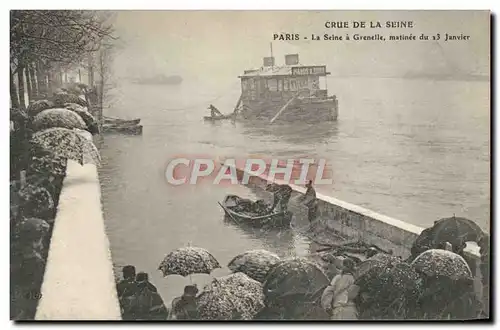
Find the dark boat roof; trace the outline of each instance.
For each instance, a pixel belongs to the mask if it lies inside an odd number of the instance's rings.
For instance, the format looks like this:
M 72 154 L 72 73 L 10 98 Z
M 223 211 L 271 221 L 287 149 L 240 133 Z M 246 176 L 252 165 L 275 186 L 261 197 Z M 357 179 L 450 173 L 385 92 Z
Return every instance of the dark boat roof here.
M 262 67 L 257 69 L 245 70 L 243 75 L 238 76 L 238 78 L 264 77 L 288 76 L 296 76 L 292 74 L 292 68 L 297 68 L 320 67 L 327 67 L 324 65 L 284 65 L 282 66 Z M 317 75 L 321 76 L 330 74 L 330 72 L 319 74 L 308 74 L 311 75 Z

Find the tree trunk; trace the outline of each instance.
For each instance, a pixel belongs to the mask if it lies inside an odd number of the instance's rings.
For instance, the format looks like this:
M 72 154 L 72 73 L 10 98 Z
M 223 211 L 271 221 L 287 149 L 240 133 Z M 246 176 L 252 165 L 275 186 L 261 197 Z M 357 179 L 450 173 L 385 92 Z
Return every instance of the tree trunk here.
M 23 75 L 26 82 L 27 91 L 28 95 L 28 105 L 32 100 L 33 96 L 31 82 L 29 76 L 29 68 L 28 70 L 29 65 L 29 63 L 24 69 L 24 75 Z
M 42 63 L 36 62 L 35 65 L 35 69 L 37 84 L 38 93 L 40 97 L 46 98 L 47 90 L 47 84 L 45 71 L 43 66 Z
M 79 67 L 78 71 L 79 83 L 82 83 L 81 73 L 81 69 Z
M 24 71 L 24 67 L 20 62 L 22 61 L 19 61 L 18 72 L 17 70 L 18 82 L 19 98 L 20 104 L 20 108 L 24 110 L 26 107 L 25 98 L 25 94 L 24 76 L 23 78 Z
M 38 98 L 38 91 L 36 79 L 34 71 L 33 65 L 31 62 L 28 66 L 28 79 L 29 79 L 31 83 L 32 97 L 34 98 Z
M 10 69 L 10 90 L 11 104 L 12 108 L 19 108 L 19 99 L 17 90 L 16 86 L 14 82 L 14 74 L 12 73 L 12 69 Z
M 47 94 L 48 96 L 49 92 L 52 92 L 53 84 L 54 86 L 53 81 L 52 74 L 49 70 L 47 73 Z
M 88 75 L 88 80 L 89 80 L 88 82 L 90 87 L 94 87 L 94 73 L 93 66 L 91 65 L 89 66 Z

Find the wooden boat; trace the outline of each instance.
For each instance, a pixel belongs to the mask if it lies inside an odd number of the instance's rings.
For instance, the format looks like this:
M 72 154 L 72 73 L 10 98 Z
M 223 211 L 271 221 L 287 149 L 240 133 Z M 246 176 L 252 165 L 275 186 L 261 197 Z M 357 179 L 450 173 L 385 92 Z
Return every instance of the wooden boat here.
M 210 116 L 204 116 L 204 120 L 207 121 L 216 121 L 229 119 L 233 119 L 233 115 L 225 115 L 223 116 L 218 116 L 214 117 Z
M 263 215 L 256 214 L 258 213 L 236 211 L 235 209 L 238 205 L 238 201 L 244 200 L 235 195 L 229 195 L 224 199 L 223 203 L 219 203 L 228 219 L 238 224 L 244 224 L 259 228 L 266 227 L 274 227 L 278 228 L 289 227 L 292 216 L 291 212 L 286 211 L 284 212 L 274 212 Z
M 141 135 L 142 133 L 143 126 L 141 125 L 122 125 L 104 124 L 102 128 L 104 134 L 105 133 L 120 133 L 134 135 Z
M 115 118 L 108 117 L 104 117 L 104 124 L 124 125 L 135 125 L 139 124 L 140 120 L 139 118 L 130 120 Z

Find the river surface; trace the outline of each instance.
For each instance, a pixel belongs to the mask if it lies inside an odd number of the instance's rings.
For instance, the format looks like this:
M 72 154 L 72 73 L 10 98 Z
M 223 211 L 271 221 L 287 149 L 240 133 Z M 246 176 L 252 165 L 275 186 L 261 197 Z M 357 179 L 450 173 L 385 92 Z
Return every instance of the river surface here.
M 165 179 L 165 169 L 169 160 L 178 155 L 208 155 L 212 157 L 242 157 L 256 154 L 265 157 L 296 158 L 300 157 L 325 158 L 334 184 L 318 186 L 318 191 L 395 218 L 425 227 L 442 217 L 463 216 L 473 219 L 489 232 L 490 206 L 490 130 L 489 84 L 484 82 L 467 82 L 388 79 L 343 78 L 328 80 L 329 92 L 338 96 L 340 109 L 338 122 L 315 125 L 296 124 L 267 127 L 252 127 L 228 122 L 213 124 L 203 122 L 202 117 L 209 114 L 208 106 L 211 102 L 224 113 L 231 112 L 239 95 L 239 85 L 235 84 L 215 90 L 214 86 L 186 82 L 179 86 L 151 86 L 122 84 L 115 88 L 112 107 L 105 110 L 106 115 L 141 119 L 144 129 L 143 136 L 107 135 L 100 141 L 103 166 L 100 170 L 103 206 L 113 259 L 117 272 L 124 264 L 134 264 L 139 271 L 146 271 L 166 302 L 181 294 L 183 286 L 191 281 L 201 286 L 211 278 L 207 275 L 194 275 L 191 279 L 178 276 L 163 277 L 157 269 L 162 258 L 173 249 L 190 244 L 207 248 L 224 266 L 237 254 L 253 248 L 265 248 L 283 256 L 306 254 L 311 248 L 306 238 L 293 231 L 265 233 L 243 229 L 224 223 L 222 209 L 216 204 L 228 193 L 235 193 L 249 197 L 254 197 L 246 188 L 237 186 L 215 186 L 207 184 L 178 187 L 171 186 Z M 229 273 L 227 268 L 214 271 L 215 276 Z

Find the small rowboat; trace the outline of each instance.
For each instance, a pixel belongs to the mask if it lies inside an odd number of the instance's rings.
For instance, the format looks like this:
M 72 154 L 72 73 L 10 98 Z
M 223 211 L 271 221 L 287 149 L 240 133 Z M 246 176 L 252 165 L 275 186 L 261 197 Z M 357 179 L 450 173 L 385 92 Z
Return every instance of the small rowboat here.
M 123 125 L 138 125 L 141 119 L 134 119 L 130 120 L 115 118 L 108 117 L 104 117 L 104 124 Z
M 134 135 L 141 135 L 142 133 L 143 126 L 141 125 L 120 125 L 108 124 L 104 124 L 102 128 L 103 132 L 106 133 L 120 133 Z
M 292 217 L 292 213 L 288 211 L 280 212 L 273 212 L 268 214 L 260 215 L 256 213 L 245 211 L 243 212 L 234 210 L 236 209 L 238 200 L 244 200 L 234 195 L 228 195 L 220 205 L 224 211 L 227 218 L 238 224 L 244 224 L 258 228 L 266 227 L 279 228 L 289 227 Z
M 205 121 L 213 121 L 211 122 L 217 121 L 229 119 L 233 119 L 234 117 L 231 113 L 230 115 L 218 116 L 213 116 L 215 117 L 209 116 L 205 116 L 203 117 Z

